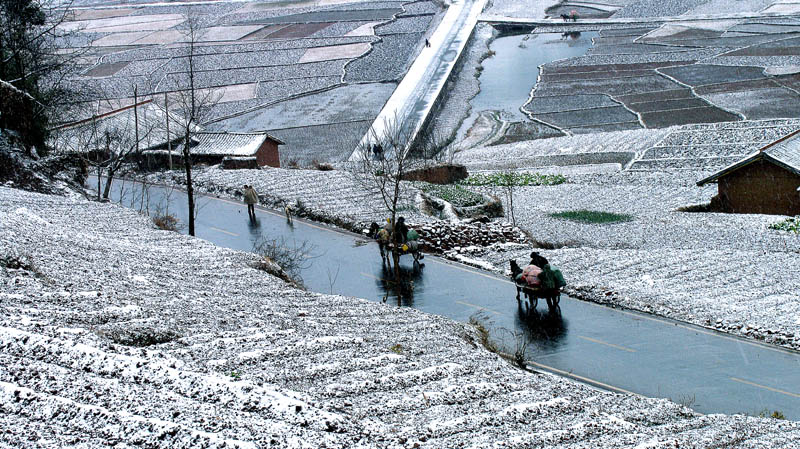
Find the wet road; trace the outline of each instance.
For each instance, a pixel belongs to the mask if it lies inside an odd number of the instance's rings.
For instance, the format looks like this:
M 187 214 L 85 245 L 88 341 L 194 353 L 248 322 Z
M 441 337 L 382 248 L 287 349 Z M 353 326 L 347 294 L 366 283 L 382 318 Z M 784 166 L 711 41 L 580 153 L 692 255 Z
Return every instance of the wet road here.
M 604 388 L 675 400 L 704 413 L 758 413 L 765 410 L 779 410 L 789 419 L 800 420 L 800 353 L 741 339 L 685 324 L 634 312 L 618 310 L 562 296 L 560 315 L 549 314 L 543 301 L 534 312 L 517 305 L 514 286 L 509 280 L 431 256 L 424 258 L 424 267 L 414 268 L 409 255 L 400 260 L 406 281 L 401 288 L 388 281 L 376 245 L 366 239 L 322 225 L 295 219 L 293 226 L 288 226 L 283 215 L 259 208 L 256 222 L 249 222 L 244 204 L 225 199 L 200 198 L 201 209 L 196 223 L 197 236 L 222 246 L 249 252 L 261 238 L 282 239 L 289 247 L 307 242 L 315 247 L 309 260 L 302 270 L 303 282 L 313 291 L 354 296 L 406 306 L 464 321 L 477 314 L 489 323 L 493 336 L 501 340 L 508 351 L 513 352 L 519 342 L 525 344 L 526 359 L 537 368 L 561 374 Z M 171 195 L 170 211 L 182 220 L 187 216 L 184 192 L 174 191 Z M 142 195 L 133 191 L 131 183 L 126 183 L 123 204 L 139 209 Z M 165 190 L 152 186 L 149 190 L 150 211 L 163 202 Z M 113 196 L 117 201 L 122 183 L 114 182 Z

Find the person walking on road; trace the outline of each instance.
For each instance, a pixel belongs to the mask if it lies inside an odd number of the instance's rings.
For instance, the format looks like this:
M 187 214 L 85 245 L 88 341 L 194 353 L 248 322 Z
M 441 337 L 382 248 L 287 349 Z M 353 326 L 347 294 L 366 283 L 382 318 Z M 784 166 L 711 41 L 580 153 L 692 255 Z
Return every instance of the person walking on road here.
M 258 194 L 252 186 L 245 185 L 243 190 L 244 196 L 244 200 L 247 205 L 248 210 L 248 214 L 251 220 L 255 220 L 256 219 L 254 206 L 259 202 Z

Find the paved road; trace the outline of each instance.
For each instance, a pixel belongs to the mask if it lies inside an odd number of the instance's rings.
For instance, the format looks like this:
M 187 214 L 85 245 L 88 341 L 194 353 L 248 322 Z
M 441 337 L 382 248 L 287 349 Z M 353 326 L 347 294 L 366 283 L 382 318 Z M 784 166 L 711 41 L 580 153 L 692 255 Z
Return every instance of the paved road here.
M 517 306 L 514 286 L 507 279 L 427 255 L 422 269 L 414 269 L 407 255 L 402 270 L 413 288 L 400 291 L 388 282 L 375 244 L 356 235 L 296 219 L 293 226 L 287 226 L 284 216 L 259 208 L 255 224 L 248 221 L 245 205 L 231 200 L 200 198 L 201 209 L 197 223 L 197 235 L 221 246 L 248 251 L 262 237 L 283 239 L 289 245 L 306 241 L 316 246 L 315 256 L 301 274 L 310 290 L 387 301 L 464 321 L 478 313 L 490 321 L 492 332 L 513 350 L 517 333 L 527 343 L 526 356 L 532 366 L 574 378 L 608 389 L 670 399 L 688 404 L 702 413 L 758 413 L 766 409 L 779 410 L 790 419 L 800 419 L 800 353 L 769 346 L 681 323 L 638 313 L 614 309 L 562 296 L 561 315 L 549 315 L 543 303 L 533 313 Z M 176 191 L 172 195 L 171 211 L 179 217 L 186 217 L 185 195 Z M 150 188 L 150 198 L 154 205 L 163 195 L 162 189 Z M 119 183 L 115 183 L 114 196 L 118 197 Z

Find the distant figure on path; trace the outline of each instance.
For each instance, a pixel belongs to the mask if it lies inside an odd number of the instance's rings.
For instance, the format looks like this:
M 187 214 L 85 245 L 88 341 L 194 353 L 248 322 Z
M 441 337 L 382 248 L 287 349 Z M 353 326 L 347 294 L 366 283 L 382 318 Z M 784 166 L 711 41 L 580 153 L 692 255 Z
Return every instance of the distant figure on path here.
M 430 47 L 431 46 L 429 40 L 427 39 L 425 39 L 425 45 L 426 47 Z
M 284 201 L 284 211 L 286 216 L 287 222 L 290 226 L 293 225 L 292 215 L 293 209 L 291 205 L 286 201 Z
M 257 192 L 251 187 L 253 186 L 245 185 L 243 190 L 245 203 L 247 204 L 248 209 L 248 213 L 251 220 L 255 220 L 256 219 L 254 206 L 259 200 Z
M 574 23 L 576 20 L 577 22 L 578 14 L 576 10 L 572 10 L 570 13 L 570 17 Z
M 382 159 L 383 155 L 383 149 L 381 144 L 380 143 L 372 146 L 373 160 L 378 160 Z

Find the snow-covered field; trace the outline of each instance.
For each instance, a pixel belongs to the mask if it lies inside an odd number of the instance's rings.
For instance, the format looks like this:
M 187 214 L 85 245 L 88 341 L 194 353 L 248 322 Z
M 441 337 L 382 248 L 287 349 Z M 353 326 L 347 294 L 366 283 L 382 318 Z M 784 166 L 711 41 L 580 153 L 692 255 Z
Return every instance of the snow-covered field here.
M 694 156 L 701 152 L 711 161 L 729 156 L 732 150 L 745 155 L 799 127 L 795 119 L 712 125 L 691 125 L 660 130 L 640 130 L 547 139 L 464 151 L 455 158 L 474 169 L 504 168 L 509 161 L 516 161 L 514 169 L 559 173 L 559 167 L 537 167 L 556 155 L 571 155 L 590 172 L 592 159 L 614 150 L 630 153 L 633 170 L 572 175 L 563 168 L 569 183 L 554 186 L 517 188 L 514 199 L 517 224 L 531 233 L 532 237 L 545 247 L 556 248 L 543 253 L 569 276 L 568 292 L 584 299 L 636 309 L 800 349 L 800 238 L 795 234 L 771 230 L 767 226 L 780 220 L 781 216 L 678 212 L 679 207 L 708 203 L 716 193 L 716 184 L 698 187 L 694 184 L 711 172 L 691 168 Z M 584 209 L 632 215 L 633 221 L 611 224 L 583 224 L 551 217 L 552 213 Z M 509 252 L 501 245 L 497 251 L 483 251 L 469 255 L 491 262 L 497 271 L 507 270 L 509 258 L 526 261 L 528 249 Z M 654 152 L 682 170 L 636 170 L 637 165 Z
M 387 217 L 386 207 L 380 195 L 371 184 L 366 183 L 357 176 L 349 172 L 341 170 L 326 171 L 301 169 L 222 170 L 217 165 L 204 170 L 197 170 L 193 176 L 193 185 L 200 191 L 212 194 L 230 195 L 241 199 L 241 191 L 244 184 L 252 185 L 259 194 L 262 204 L 282 208 L 286 203 L 297 210 L 299 200 L 313 218 L 337 223 L 348 226 L 358 223 L 381 222 Z M 430 217 L 416 212 L 415 207 L 418 191 L 408 183 L 403 183 L 399 204 L 403 214 L 411 222 L 420 223 L 434 220 Z M 178 184 L 186 183 L 182 171 L 152 174 L 149 179 L 157 183 Z
M 542 250 L 543 255 L 569 275 L 568 292 L 584 299 L 627 307 L 793 347 L 800 347 L 800 266 L 800 239 L 795 235 L 767 229 L 767 225 L 778 220 L 775 216 L 691 213 L 669 210 L 684 199 L 690 204 L 700 189 L 665 183 L 659 186 L 625 185 L 618 186 L 576 185 L 520 188 L 515 199 L 517 223 L 531 232 L 534 239 L 558 249 Z M 584 224 L 553 218 L 549 214 L 569 209 L 586 209 L 634 215 L 632 221 L 613 224 Z M 488 251 L 481 255 L 501 270 L 508 268 L 508 259 L 515 258 L 521 263 L 526 261 L 529 249 L 513 251 Z
M 154 230 L 145 218 L 116 205 L 95 203 L 76 198 L 43 195 L 0 187 L 0 254 L 5 262 L 0 269 L 0 404 L 0 445 L 7 447 L 293 447 L 297 448 L 342 447 L 705 447 L 788 448 L 800 438 L 800 428 L 795 422 L 739 416 L 699 415 L 668 401 L 602 392 L 558 377 L 521 371 L 477 344 L 477 333 L 468 326 L 417 311 L 357 299 L 303 292 L 253 267 L 255 257 L 170 232 Z

